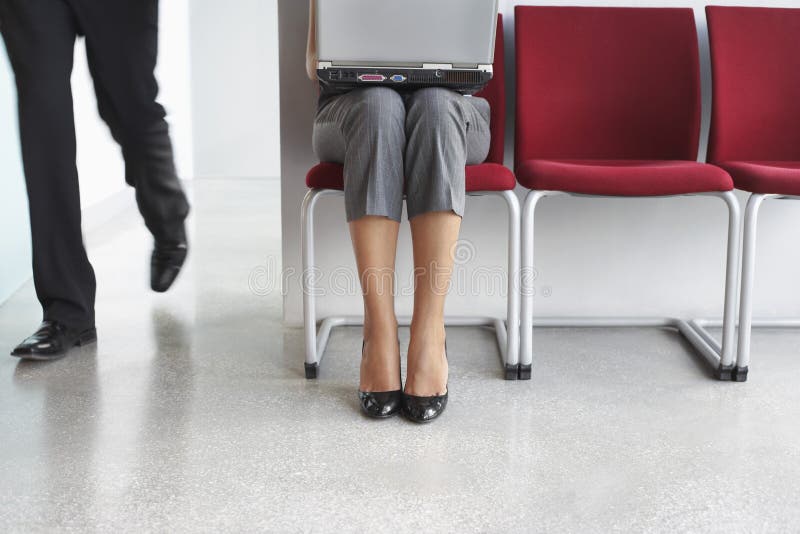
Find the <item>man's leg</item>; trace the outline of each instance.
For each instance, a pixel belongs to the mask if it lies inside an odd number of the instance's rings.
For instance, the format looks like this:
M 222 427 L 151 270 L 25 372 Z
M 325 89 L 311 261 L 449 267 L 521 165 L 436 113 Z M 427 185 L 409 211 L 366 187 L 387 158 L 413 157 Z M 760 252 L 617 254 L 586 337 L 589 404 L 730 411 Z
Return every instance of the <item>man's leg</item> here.
M 53 336 L 64 337 L 52 327 L 30 343 L 23 343 L 15 354 L 25 356 L 36 346 L 46 346 L 49 352 L 63 352 L 72 347 L 78 336 L 94 328 L 95 277 L 82 242 L 79 188 L 75 160 L 76 148 L 70 80 L 77 25 L 70 9 L 62 0 L 0 0 L 0 26 L 16 79 L 22 152 L 29 202 L 33 252 L 33 273 L 37 295 L 42 305 L 44 320 L 57 323 L 68 331 L 66 339 L 45 339 Z M 62 340 L 69 346 L 58 346 Z
M 113 137 L 121 146 L 126 165 L 126 182 L 135 188 L 139 209 L 157 244 L 153 259 L 153 289 L 160 291 L 167 290 L 176 277 L 186 255 L 186 236 L 184 223 L 189 211 L 189 206 L 176 172 L 164 108 L 156 102 L 158 87 L 154 74 L 158 51 L 158 0 L 67 0 L 73 7 L 82 30 L 85 34 L 88 59 L 95 86 L 100 114 L 110 128 Z

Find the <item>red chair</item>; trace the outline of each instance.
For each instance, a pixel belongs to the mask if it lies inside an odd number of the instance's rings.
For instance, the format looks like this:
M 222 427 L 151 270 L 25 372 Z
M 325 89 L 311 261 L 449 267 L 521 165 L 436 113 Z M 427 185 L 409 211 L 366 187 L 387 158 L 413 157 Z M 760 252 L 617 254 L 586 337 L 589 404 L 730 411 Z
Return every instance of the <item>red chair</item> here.
M 469 196 L 500 196 L 506 201 L 509 212 L 507 326 L 503 319 L 490 317 L 447 318 L 447 324 L 462 326 L 493 326 L 496 332 L 506 379 L 517 379 L 519 369 L 519 291 L 513 273 L 519 273 L 520 249 L 520 212 L 519 201 L 513 191 L 517 183 L 513 173 L 503 165 L 505 121 L 505 72 L 502 17 L 498 17 L 498 22 L 493 79 L 479 95 L 487 99 L 491 106 L 491 126 L 492 138 L 489 154 L 485 163 L 466 167 L 466 191 Z M 316 300 L 314 246 L 314 209 L 319 198 L 326 195 L 341 195 L 344 186 L 343 167 L 337 164 L 321 163 L 310 170 L 306 179 L 309 189 L 302 207 L 302 247 L 305 343 L 305 366 L 307 378 L 315 378 L 332 328 L 336 326 L 363 324 L 363 317 L 327 317 L 317 329 Z M 410 324 L 410 317 L 398 317 L 402 326 Z
M 516 172 L 519 183 L 529 189 L 523 210 L 521 345 L 521 374 L 529 376 L 532 363 L 533 293 L 532 289 L 534 224 L 535 209 L 542 198 L 558 194 L 603 197 L 654 197 L 688 195 L 712 195 L 723 199 L 729 208 L 728 255 L 723 345 L 718 344 L 686 321 L 678 319 L 585 319 L 562 322 L 555 320 L 538 322 L 552 326 L 669 326 L 678 329 L 714 367 L 717 378 L 729 379 L 732 371 L 740 213 L 731 178 L 720 168 L 697 162 L 701 120 L 701 85 L 697 34 L 692 9 L 536 7 L 516 7 L 517 112 L 516 117 Z
M 737 362 L 733 378 L 738 381 L 746 381 L 749 363 L 752 320 L 752 293 L 755 263 L 757 219 L 760 206 L 766 198 L 800 199 L 800 9 L 707 7 L 712 61 L 713 87 L 713 109 L 708 160 L 729 172 L 737 188 L 751 193 L 745 214 L 739 337 Z M 764 321 L 762 326 L 799 326 L 799 321 Z

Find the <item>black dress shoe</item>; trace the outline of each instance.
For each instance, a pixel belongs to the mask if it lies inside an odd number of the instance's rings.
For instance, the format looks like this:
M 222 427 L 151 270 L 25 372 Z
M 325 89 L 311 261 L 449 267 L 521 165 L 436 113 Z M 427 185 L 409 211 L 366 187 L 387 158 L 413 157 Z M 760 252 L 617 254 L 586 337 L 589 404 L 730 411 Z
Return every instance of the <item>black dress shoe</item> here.
M 417 423 L 427 423 L 432 421 L 441 415 L 447 406 L 448 398 L 448 391 L 444 395 L 430 396 L 414 396 L 403 393 L 402 398 L 402 410 L 404 415 L 410 420 Z
M 97 338 L 95 327 L 79 330 L 70 329 L 58 322 L 45 320 L 37 331 L 15 348 L 11 355 L 26 360 L 45 361 L 58 359 L 66 355 L 72 348 L 89 344 L 95 342 Z
M 368 416 L 372 418 L 382 419 L 392 417 L 401 411 L 402 391 L 402 384 L 400 389 L 395 391 L 381 392 L 366 392 L 359 390 L 358 395 L 362 411 Z M 362 343 L 362 359 L 365 345 L 365 340 Z
M 405 417 L 414 422 L 419 423 L 427 423 L 432 421 L 441 415 L 444 411 L 448 402 L 449 389 L 446 385 L 446 390 L 443 395 L 427 396 L 416 396 L 402 393 L 402 411 Z M 445 357 L 447 358 L 447 350 L 445 345 Z
M 381 392 L 367 392 L 359 391 L 358 394 L 362 410 L 368 417 L 380 419 L 391 417 L 399 413 L 401 405 L 402 391 L 397 389 L 397 391 Z
M 162 293 L 167 291 L 172 285 L 180 272 L 188 254 L 188 247 L 186 243 L 165 245 L 156 243 L 151 260 L 151 288 L 156 292 Z

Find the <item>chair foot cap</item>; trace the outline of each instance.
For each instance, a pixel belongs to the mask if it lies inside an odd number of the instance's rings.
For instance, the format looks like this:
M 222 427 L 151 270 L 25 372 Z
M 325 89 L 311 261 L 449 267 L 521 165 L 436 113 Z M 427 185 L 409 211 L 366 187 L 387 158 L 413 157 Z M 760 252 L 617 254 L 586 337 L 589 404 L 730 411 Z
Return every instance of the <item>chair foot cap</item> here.
M 734 366 L 724 366 L 720 365 L 715 371 L 714 375 L 717 380 L 724 381 L 729 381 L 732 379 L 734 368 Z
M 746 382 L 748 375 L 748 367 L 736 367 L 733 372 L 732 377 L 733 382 Z
M 305 375 L 306 379 L 316 379 L 318 376 L 319 364 L 317 363 L 311 364 L 305 363 Z
M 519 365 L 519 380 L 531 380 L 532 376 L 532 365 Z
M 519 365 L 505 364 L 504 371 L 504 379 L 510 381 L 517 380 L 519 376 Z

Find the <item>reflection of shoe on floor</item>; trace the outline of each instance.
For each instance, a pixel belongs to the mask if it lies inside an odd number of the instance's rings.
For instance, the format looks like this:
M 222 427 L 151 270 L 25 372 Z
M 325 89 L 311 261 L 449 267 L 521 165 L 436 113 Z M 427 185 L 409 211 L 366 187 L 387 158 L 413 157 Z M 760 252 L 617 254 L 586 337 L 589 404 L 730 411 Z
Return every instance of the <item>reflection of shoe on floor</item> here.
M 151 260 L 151 288 L 156 292 L 163 293 L 170 289 L 179 274 L 187 256 L 188 251 L 188 247 L 186 243 L 163 245 L 156 243 Z
M 93 343 L 97 340 L 95 327 L 73 330 L 56 321 L 43 321 L 38 330 L 14 349 L 11 355 L 26 360 L 45 361 L 58 359 L 66 355 L 74 347 Z

